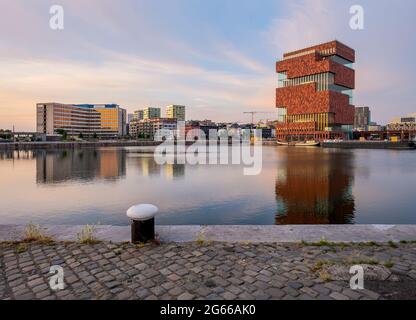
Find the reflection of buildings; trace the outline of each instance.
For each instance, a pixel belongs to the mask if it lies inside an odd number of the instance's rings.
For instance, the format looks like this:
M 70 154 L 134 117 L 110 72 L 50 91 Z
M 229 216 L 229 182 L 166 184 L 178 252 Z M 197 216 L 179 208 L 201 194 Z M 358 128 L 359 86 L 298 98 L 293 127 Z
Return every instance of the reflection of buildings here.
M 141 171 L 142 176 L 159 176 L 161 171 L 160 166 L 154 161 L 153 157 L 147 157 L 143 156 L 143 157 L 138 158 L 138 162 L 140 173 Z
M 139 170 L 142 176 L 160 176 L 164 173 L 167 179 L 171 180 L 179 178 L 185 175 L 185 164 L 166 164 L 162 166 L 156 163 L 153 157 L 139 157 L 138 160 L 138 164 Z
M 29 160 L 33 159 L 34 155 L 34 151 L 26 150 L 6 150 L 0 152 L 0 160 Z
M 36 152 L 37 176 L 37 183 L 57 183 L 72 180 L 90 180 L 98 178 L 109 179 L 116 179 L 126 174 L 126 164 L 125 153 L 121 150 L 100 150 L 85 149 L 81 150 L 45 151 Z
M 275 190 L 278 203 L 278 211 L 276 217 L 276 224 L 346 224 L 353 223 L 354 215 L 354 201 L 352 190 L 353 171 L 351 153 L 337 153 L 331 152 L 325 153 L 320 149 L 282 149 L 282 153 L 285 158 L 278 173 Z
M 178 178 L 183 177 L 185 173 L 185 165 L 183 164 L 166 164 L 165 166 L 165 170 L 166 176 L 167 178 L 172 180 Z

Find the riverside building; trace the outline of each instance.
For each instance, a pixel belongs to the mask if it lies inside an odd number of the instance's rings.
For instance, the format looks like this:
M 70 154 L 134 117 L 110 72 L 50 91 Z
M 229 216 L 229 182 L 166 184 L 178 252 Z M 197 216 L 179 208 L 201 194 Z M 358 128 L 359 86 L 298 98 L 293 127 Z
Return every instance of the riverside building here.
M 280 140 L 320 140 L 341 138 L 346 139 L 352 136 L 352 130 L 354 122 L 354 108 L 352 98 L 352 92 L 355 87 L 355 72 L 351 65 L 355 62 L 355 51 L 347 46 L 337 41 L 326 43 L 283 54 L 283 60 L 277 62 L 276 69 L 278 76 L 278 87 L 276 91 L 276 105 L 278 112 L 278 123 L 276 127 L 276 137 Z
M 64 130 L 69 136 L 85 135 L 83 136 L 113 137 L 126 135 L 126 110 L 121 108 L 116 104 L 73 104 L 51 103 L 39 103 L 36 105 L 37 119 L 37 133 L 49 135 L 57 134 L 60 130 Z

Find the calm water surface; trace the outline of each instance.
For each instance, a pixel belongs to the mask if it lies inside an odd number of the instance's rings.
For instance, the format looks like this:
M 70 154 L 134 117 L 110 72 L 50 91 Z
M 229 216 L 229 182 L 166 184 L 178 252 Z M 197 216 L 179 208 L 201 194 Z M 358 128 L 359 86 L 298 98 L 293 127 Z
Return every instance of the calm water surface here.
M 157 165 L 151 155 L 139 154 L 128 148 L 110 148 L 91 150 L 80 150 L 0 152 L 0 224 L 24 224 L 30 222 L 52 224 L 96 224 L 128 225 L 129 221 L 125 215 L 126 208 L 137 203 L 152 203 L 158 205 L 161 211 L 156 220 L 157 224 L 255 224 L 260 225 L 269 224 L 412 224 L 416 223 L 416 151 L 370 150 L 346 150 L 310 148 L 263 147 L 263 170 L 259 176 L 243 176 L 243 166 L 235 165 Z

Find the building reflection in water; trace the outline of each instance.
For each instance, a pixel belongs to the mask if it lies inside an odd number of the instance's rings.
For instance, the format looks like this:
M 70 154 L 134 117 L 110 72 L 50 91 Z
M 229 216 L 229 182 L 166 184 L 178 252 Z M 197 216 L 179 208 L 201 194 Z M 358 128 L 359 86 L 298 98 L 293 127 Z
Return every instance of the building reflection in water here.
M 140 174 L 145 177 L 151 176 L 156 176 L 158 177 L 163 175 L 169 180 L 175 180 L 184 177 L 185 173 L 185 164 L 167 164 L 161 165 L 157 164 L 152 155 L 141 155 L 138 157 L 136 157 L 136 163 L 139 169 Z
M 6 150 L 0 152 L 0 160 L 32 160 L 34 156 L 34 151 L 28 150 Z
M 100 150 L 90 149 L 78 149 L 74 150 L 46 150 L 36 151 L 35 155 L 36 159 L 37 175 L 36 183 L 43 184 L 51 184 L 74 180 L 91 180 L 95 179 L 116 180 L 126 175 L 126 155 L 123 150 L 111 149 L 104 149 Z
M 279 164 L 275 190 L 278 207 L 276 218 L 276 224 L 349 224 L 354 223 L 354 216 L 355 206 L 352 188 L 354 173 L 354 154 L 350 152 L 342 152 L 318 148 L 304 149 L 306 148 L 295 149 L 281 148 L 278 153 L 282 158 Z

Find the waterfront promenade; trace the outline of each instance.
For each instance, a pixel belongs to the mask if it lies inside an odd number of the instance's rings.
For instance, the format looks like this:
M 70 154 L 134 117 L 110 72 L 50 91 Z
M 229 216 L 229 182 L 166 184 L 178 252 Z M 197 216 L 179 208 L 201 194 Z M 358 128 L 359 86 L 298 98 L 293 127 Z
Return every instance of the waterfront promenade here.
M 274 238 L 263 229 L 263 235 L 252 236 L 262 227 L 158 227 L 160 241 L 144 245 L 135 245 L 125 242 L 100 241 L 95 244 L 81 244 L 70 240 L 76 238 L 72 233 L 62 234 L 59 239 L 46 243 L 26 243 L 17 241 L 22 227 L 1 226 L 0 233 L 0 299 L 208 299 L 232 300 L 237 299 L 326 299 L 330 300 L 387 299 L 416 299 L 416 242 L 408 240 L 391 242 L 387 240 L 415 237 L 415 226 L 308 226 L 312 230 L 304 236 L 317 242 L 299 241 L 303 226 L 275 226 L 275 230 L 293 231 L 294 237 L 280 243 L 272 242 L 282 236 L 276 232 Z M 366 275 L 363 290 L 351 290 L 349 283 L 350 277 L 349 270 L 352 265 L 362 265 Z M 51 264 L 63 267 L 65 286 L 64 290 L 52 291 L 49 286 Z M 97 232 L 97 237 L 122 232 L 123 238 L 128 227 L 102 227 Z M 46 229 L 48 233 L 67 231 L 76 231 L 80 228 L 57 226 Z M 326 229 L 329 239 L 339 239 L 336 243 L 323 238 L 319 231 Z M 230 237 L 217 241 L 211 241 L 221 237 L 226 228 L 230 230 Z M 361 238 L 349 238 L 356 243 L 342 242 L 343 238 L 355 235 L 362 234 Z M 248 240 L 241 240 L 243 228 Z M 187 237 L 178 237 L 184 232 Z M 379 239 L 380 244 L 370 239 Z M 7 238 L 16 242 L 6 242 Z

